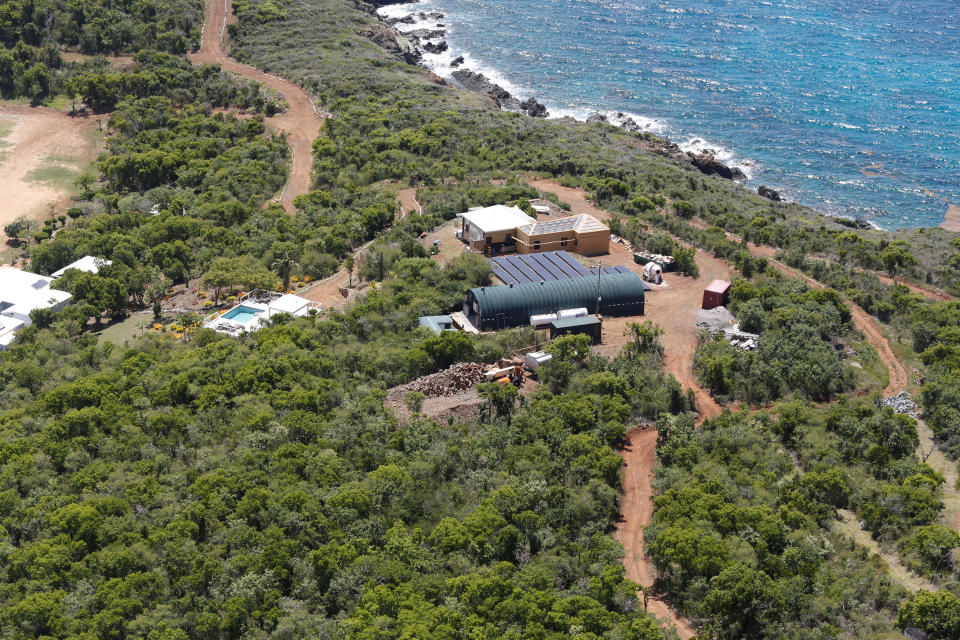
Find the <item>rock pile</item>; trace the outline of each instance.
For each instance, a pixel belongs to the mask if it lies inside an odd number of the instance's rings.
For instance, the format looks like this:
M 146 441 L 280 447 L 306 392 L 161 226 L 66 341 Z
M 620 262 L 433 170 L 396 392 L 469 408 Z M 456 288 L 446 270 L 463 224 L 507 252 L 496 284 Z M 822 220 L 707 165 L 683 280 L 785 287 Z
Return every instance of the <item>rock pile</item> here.
M 919 418 L 920 414 L 920 408 L 912 399 L 912 395 L 904 391 L 899 394 L 881 399 L 880 404 L 884 407 L 890 407 L 895 413 L 907 415 L 914 418 Z
M 420 378 L 398 388 L 404 392 L 417 391 L 428 397 L 448 396 L 469 389 L 484 380 L 485 364 L 467 362 L 455 364 L 445 370 Z

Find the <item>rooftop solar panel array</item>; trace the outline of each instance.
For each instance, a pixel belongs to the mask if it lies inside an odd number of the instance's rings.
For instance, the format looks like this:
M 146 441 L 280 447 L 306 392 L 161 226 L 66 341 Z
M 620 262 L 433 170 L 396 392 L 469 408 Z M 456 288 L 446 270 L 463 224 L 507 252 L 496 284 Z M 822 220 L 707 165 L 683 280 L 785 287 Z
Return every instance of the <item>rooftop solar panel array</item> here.
M 588 269 L 567 252 L 561 251 L 493 257 L 489 261 L 494 274 L 506 284 L 570 279 L 597 275 L 597 268 Z M 602 268 L 604 274 L 622 273 L 629 272 L 628 268 L 620 266 Z

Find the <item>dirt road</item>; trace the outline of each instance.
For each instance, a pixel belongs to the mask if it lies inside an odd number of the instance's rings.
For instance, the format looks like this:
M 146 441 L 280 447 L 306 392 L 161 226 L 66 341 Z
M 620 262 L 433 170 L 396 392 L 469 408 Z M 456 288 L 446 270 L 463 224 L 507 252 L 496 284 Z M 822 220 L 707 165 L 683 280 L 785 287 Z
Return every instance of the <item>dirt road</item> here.
M 628 434 L 628 441 L 622 452 L 624 463 L 623 492 L 621 506 L 622 518 L 616 528 L 615 536 L 625 549 L 624 563 L 627 578 L 647 588 L 652 586 L 656 577 L 654 569 L 645 556 L 644 529 L 650 523 L 653 512 L 653 490 L 651 484 L 652 470 L 656 461 L 657 430 L 635 430 Z M 686 640 L 696 635 L 689 622 L 672 610 L 664 601 L 649 596 L 647 610 L 662 620 L 672 623 L 681 639 Z
M 24 105 L 2 105 L 0 109 L 0 132 L 10 131 L 0 137 L 0 211 L 0 228 L 20 215 L 36 219 L 48 214 L 52 206 L 59 214 L 73 187 L 72 180 L 92 162 L 99 148 L 98 128 L 95 118 L 72 117 L 62 112 L 45 107 L 31 107 Z
M 401 211 L 400 219 L 411 213 L 415 213 L 422 214 L 422 207 L 416 198 L 416 188 L 406 188 L 400 190 L 397 195 L 397 199 L 400 203 Z
M 227 56 L 223 47 L 223 43 L 226 24 L 234 20 L 231 6 L 227 0 L 207 0 L 200 52 L 187 56 L 195 64 L 219 64 L 223 70 L 237 74 L 258 82 L 280 93 L 290 106 L 286 112 L 268 119 L 268 122 L 287 134 L 287 141 L 291 148 L 292 160 L 288 181 L 280 195 L 279 202 L 288 212 L 294 212 L 293 199 L 298 195 L 308 192 L 311 186 L 312 152 L 312 142 L 318 135 L 323 118 L 318 115 L 310 98 L 302 88 L 288 81 L 262 72 L 252 67 L 238 62 Z

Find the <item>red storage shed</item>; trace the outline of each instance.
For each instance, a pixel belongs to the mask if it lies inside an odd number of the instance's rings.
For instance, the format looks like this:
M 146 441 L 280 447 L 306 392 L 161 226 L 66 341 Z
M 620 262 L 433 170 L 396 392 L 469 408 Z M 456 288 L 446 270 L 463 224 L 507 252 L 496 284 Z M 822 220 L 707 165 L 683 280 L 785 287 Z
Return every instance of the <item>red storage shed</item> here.
M 704 290 L 702 305 L 702 309 L 710 309 L 727 304 L 729 296 L 730 282 L 724 280 L 716 279 L 711 282 Z

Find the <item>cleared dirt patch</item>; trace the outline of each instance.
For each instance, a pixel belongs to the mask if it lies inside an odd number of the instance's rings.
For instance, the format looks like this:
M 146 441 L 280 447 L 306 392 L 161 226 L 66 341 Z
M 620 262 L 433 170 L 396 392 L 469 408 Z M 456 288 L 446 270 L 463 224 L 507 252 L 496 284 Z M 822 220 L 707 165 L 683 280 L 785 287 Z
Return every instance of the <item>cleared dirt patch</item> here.
M 63 206 L 74 191 L 73 182 L 76 176 L 86 170 L 97 154 L 102 140 L 95 118 L 72 117 L 53 109 L 20 105 L 0 105 L 0 177 L 0 235 L 4 225 L 22 215 L 32 219 L 38 219 Z

